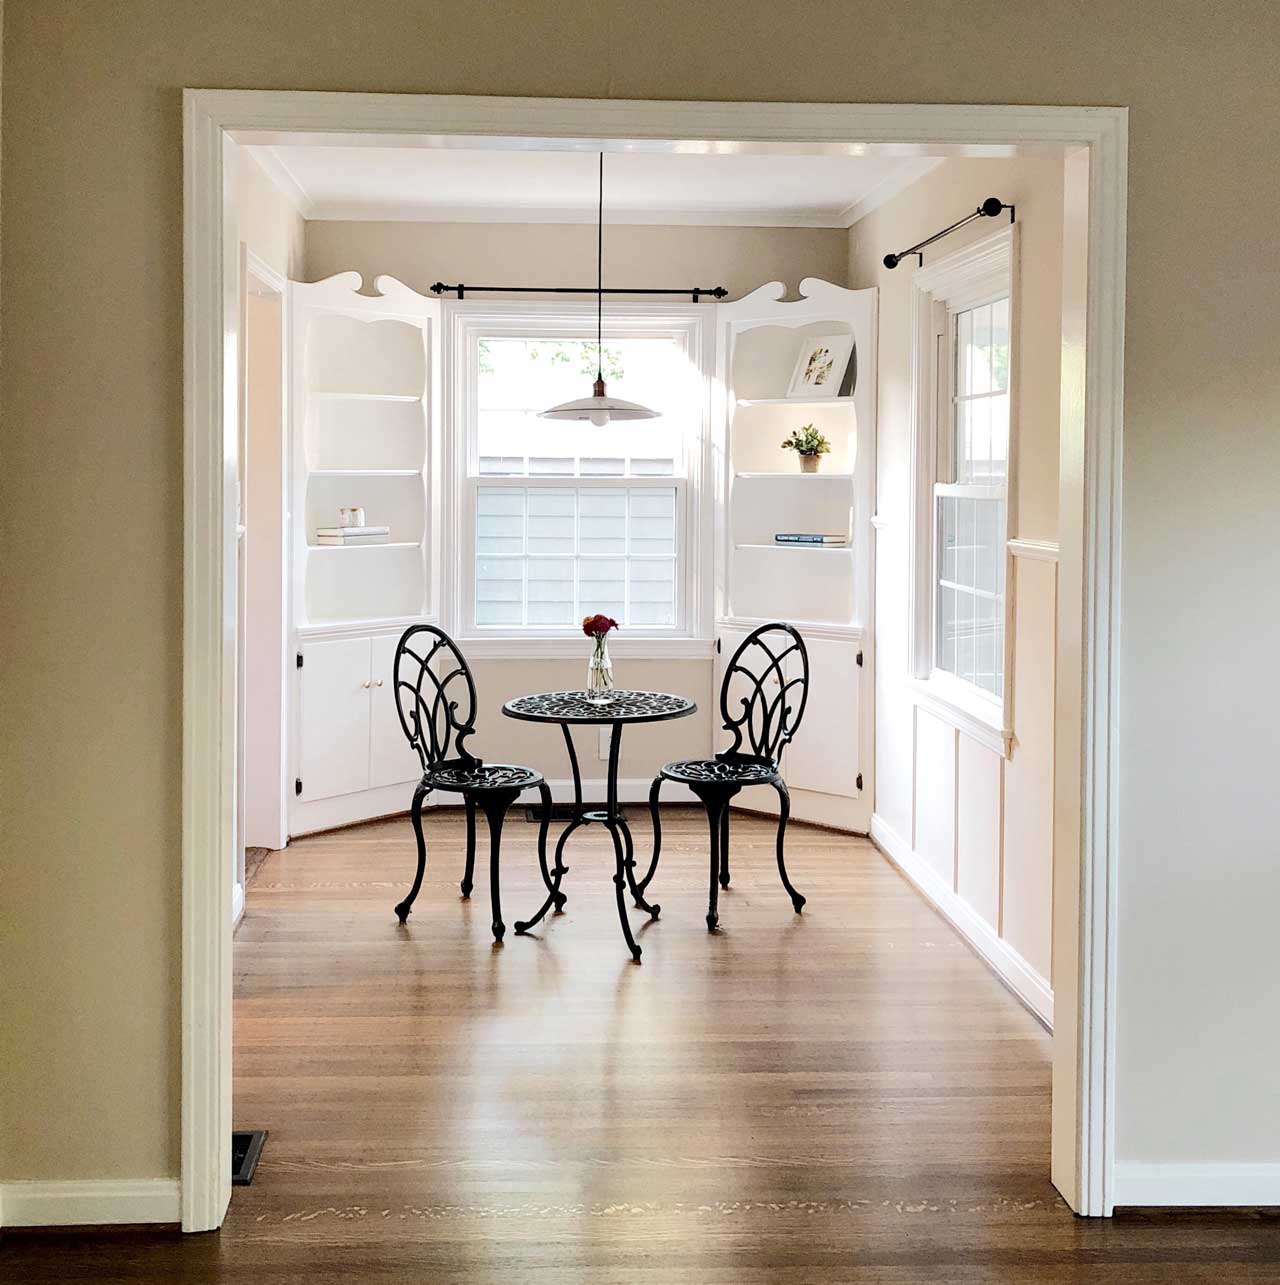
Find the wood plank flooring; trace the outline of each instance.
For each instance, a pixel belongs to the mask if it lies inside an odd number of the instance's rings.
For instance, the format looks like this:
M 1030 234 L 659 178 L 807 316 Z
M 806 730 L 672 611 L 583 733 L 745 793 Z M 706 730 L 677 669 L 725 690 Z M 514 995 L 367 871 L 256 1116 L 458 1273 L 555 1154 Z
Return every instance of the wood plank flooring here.
M 251 886 L 236 945 L 235 1116 L 239 1127 L 267 1127 L 271 1135 L 253 1186 L 236 1190 L 223 1231 L 195 1238 L 162 1233 L 24 1234 L 5 1239 L 0 1268 L 4 1281 L 362 1281 L 610 1283 L 907 1282 L 1151 1282 L 1280 1280 L 1280 1223 L 1233 1213 L 1076 1220 L 1049 1184 L 1049 1037 L 867 842 L 795 824 L 790 831 L 789 870 L 809 905 L 796 917 L 776 877 L 771 821 L 734 815 L 731 888 L 721 896 L 721 934 L 705 932 L 707 847 L 701 811 L 668 808 L 663 865 L 650 893 L 664 908 L 657 924 L 634 912 L 645 959 L 632 965 L 616 925 L 608 836 L 594 825 L 569 841 L 566 912 L 497 948 L 490 939 L 483 822 L 474 899 L 459 900 L 464 828 L 459 812 L 430 815 L 427 881 L 406 929 L 391 914 L 411 875 L 414 841 L 404 818 L 314 837 L 267 857 Z M 504 833 L 504 916 L 509 926 L 539 903 L 534 827 L 513 810 Z M 639 852 L 650 848 L 645 810 L 633 809 Z

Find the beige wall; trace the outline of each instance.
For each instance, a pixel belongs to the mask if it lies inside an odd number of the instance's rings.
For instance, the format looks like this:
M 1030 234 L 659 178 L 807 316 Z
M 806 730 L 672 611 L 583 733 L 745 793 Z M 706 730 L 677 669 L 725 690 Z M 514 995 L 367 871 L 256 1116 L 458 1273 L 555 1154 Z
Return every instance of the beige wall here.
M 306 278 L 313 281 L 353 268 L 367 275 L 390 273 L 424 294 L 434 281 L 523 286 L 550 285 L 589 286 L 595 283 L 596 249 L 594 226 L 547 224 L 474 224 L 324 221 L 312 220 L 306 224 Z M 842 282 L 847 264 L 846 233 L 836 229 L 608 225 L 604 233 L 604 278 L 606 287 L 725 286 L 734 299 L 771 280 L 783 280 L 793 292 L 804 275 Z
M 1280 10 L 1268 0 L 1144 0 L 939 6 L 931 0 L 814 0 L 802 22 L 770 0 L 611 5 L 603 22 L 598 0 L 438 0 L 428 8 L 393 0 L 312 0 L 285 7 L 248 0 L 119 0 L 107 7 L 62 0 L 7 0 L 4 13 L 2 328 L 5 367 L 0 507 L 10 522 L 46 532 L 3 557 L 3 891 L 0 961 L 7 1010 L 0 1028 L 0 1173 L 60 1178 L 178 1172 L 182 397 L 181 87 L 202 86 L 659 98 L 1128 104 L 1131 118 L 1121 683 L 1118 1142 L 1122 1160 L 1280 1160 L 1280 1121 L 1273 1109 L 1280 1034 L 1274 1022 L 1274 908 L 1280 901 L 1280 720 L 1265 687 L 1280 630 L 1279 432 L 1274 318 L 1280 310 L 1274 122 L 1280 114 Z
M 1009 584 L 1016 654 L 1012 674 L 1013 741 L 1007 760 L 915 706 L 908 683 L 910 567 L 912 259 L 891 271 L 882 266 L 883 254 L 923 240 L 993 195 L 1016 206 L 1020 240 L 1015 397 L 1016 504 L 1009 518 L 1009 537 L 1052 541 L 1057 539 L 1058 447 L 1063 175 L 1060 159 L 949 160 L 850 229 L 851 285 L 880 288 L 880 348 L 877 509 L 882 524 L 877 532 L 876 814 L 901 838 L 1046 981 L 1051 973 L 1053 712 L 1055 629 L 1055 566 L 1016 559 Z M 1006 226 L 1000 221 L 978 220 L 925 252 L 929 264 Z

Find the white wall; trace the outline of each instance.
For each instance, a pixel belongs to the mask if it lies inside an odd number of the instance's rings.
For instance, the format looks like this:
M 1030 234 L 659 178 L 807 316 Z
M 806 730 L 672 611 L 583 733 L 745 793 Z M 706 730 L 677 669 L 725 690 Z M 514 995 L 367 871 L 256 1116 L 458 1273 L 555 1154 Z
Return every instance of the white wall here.
M 1021 240 L 1017 346 L 1017 478 L 1008 536 L 1045 543 L 1056 541 L 1063 181 L 1060 161 L 989 161 L 951 160 L 850 229 L 850 284 L 881 287 L 876 576 L 876 795 L 873 834 L 1043 1017 L 1051 1016 L 1053 711 L 1056 587 L 1056 562 L 1015 557 L 1008 588 L 1013 607 L 1012 744 L 1007 760 L 932 710 L 917 706 L 908 683 L 909 657 L 912 259 L 890 272 L 881 263 L 884 254 L 921 240 L 995 195 L 1016 205 Z M 925 252 L 929 263 L 995 230 L 994 224 L 982 219 Z

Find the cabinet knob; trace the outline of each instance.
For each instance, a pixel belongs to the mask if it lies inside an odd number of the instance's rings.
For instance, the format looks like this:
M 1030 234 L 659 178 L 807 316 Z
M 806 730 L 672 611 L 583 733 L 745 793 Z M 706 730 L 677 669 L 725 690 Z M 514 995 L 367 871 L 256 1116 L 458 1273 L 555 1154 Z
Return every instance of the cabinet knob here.
M 366 679 L 361 684 L 362 688 L 366 689 L 370 688 L 371 684 L 370 680 Z
M 382 679 L 377 679 L 374 684 L 376 687 L 381 688 L 384 684 Z

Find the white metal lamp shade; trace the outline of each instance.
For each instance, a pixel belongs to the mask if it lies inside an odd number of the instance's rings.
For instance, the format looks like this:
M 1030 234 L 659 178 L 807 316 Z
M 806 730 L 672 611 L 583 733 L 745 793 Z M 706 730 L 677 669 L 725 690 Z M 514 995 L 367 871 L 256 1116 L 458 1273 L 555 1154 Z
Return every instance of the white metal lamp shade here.
M 588 421 L 599 428 L 613 421 L 624 421 L 657 418 L 660 413 L 644 406 L 624 399 L 608 396 L 604 379 L 596 379 L 591 397 L 577 399 L 559 404 L 539 413 L 539 418 L 566 421 Z

